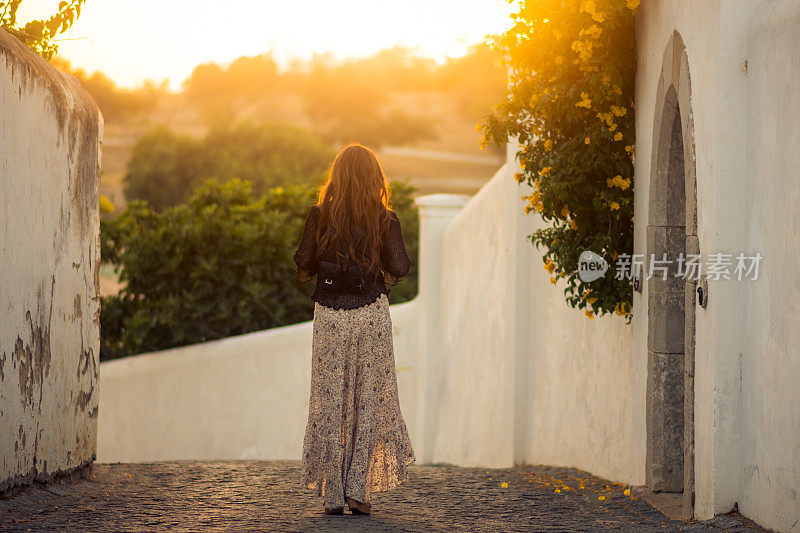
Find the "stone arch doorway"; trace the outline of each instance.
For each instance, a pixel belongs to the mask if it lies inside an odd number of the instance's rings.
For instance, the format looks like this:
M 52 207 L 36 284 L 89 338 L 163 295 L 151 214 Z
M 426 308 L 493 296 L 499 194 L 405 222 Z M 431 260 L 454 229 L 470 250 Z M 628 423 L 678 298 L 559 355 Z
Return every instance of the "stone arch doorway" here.
M 697 209 L 693 125 L 688 61 L 684 44 L 678 32 L 674 32 L 665 50 L 657 93 L 655 113 L 646 246 L 646 264 L 651 275 L 647 283 L 648 326 L 647 427 L 646 484 L 652 491 L 683 492 L 683 512 L 685 517 L 692 518 L 694 502 L 694 357 L 696 280 L 680 276 L 688 269 L 679 261 L 700 253 L 697 232 Z

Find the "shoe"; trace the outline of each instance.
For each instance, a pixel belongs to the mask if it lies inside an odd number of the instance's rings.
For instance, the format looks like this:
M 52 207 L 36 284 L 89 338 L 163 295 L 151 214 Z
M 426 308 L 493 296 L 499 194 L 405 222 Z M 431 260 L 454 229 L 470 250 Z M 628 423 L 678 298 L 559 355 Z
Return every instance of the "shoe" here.
M 371 504 L 359 502 L 353 499 L 348 497 L 346 499 L 348 506 L 350 510 L 353 515 L 370 515 L 371 511 Z
M 339 507 L 337 508 L 324 508 L 324 514 L 329 515 L 342 515 L 344 512 L 344 507 Z

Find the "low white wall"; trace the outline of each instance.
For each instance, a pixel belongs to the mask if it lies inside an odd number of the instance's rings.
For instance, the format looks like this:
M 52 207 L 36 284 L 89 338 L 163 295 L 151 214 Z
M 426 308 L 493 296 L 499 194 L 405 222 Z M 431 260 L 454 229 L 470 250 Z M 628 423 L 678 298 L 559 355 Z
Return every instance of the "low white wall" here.
M 439 400 L 430 406 L 437 412 L 439 427 L 432 460 L 478 466 L 509 466 L 515 463 L 543 463 L 581 468 L 606 477 L 629 483 L 644 482 L 644 405 L 645 367 L 630 354 L 631 330 L 619 316 L 588 320 L 581 311 L 570 308 L 563 300 L 563 287 L 551 285 L 540 255 L 526 237 L 543 223 L 535 216 L 524 216 L 521 194 L 528 192 L 511 177 L 517 169 L 510 164 L 499 171 L 457 216 L 444 235 L 440 299 L 443 308 L 441 333 L 446 348 L 441 357 Z
M 0 28 L 0 311 L 0 457 L 0 493 L 15 485 L 46 479 L 90 464 L 95 454 L 97 414 L 97 366 L 99 343 L 98 265 L 100 256 L 99 245 L 98 190 L 102 123 L 97 105 L 73 77 L 60 73 L 11 35 Z
M 104 362 L 100 366 L 102 393 L 98 434 L 98 460 L 105 462 L 132 462 L 183 459 L 299 459 L 308 411 L 312 337 L 312 322 L 299 324 L 183 347 Z M 414 340 L 414 301 L 391 306 L 401 408 L 408 422 L 413 421 L 415 413 Z M 413 437 L 415 428 L 409 423 L 409 431 Z

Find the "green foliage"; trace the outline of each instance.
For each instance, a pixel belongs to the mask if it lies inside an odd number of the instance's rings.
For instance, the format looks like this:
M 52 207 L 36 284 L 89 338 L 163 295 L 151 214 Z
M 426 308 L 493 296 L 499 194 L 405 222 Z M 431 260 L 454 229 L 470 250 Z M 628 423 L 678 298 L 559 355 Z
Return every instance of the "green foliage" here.
M 272 191 L 273 198 L 253 198 L 250 185 L 237 180 L 223 185 L 210 181 L 198 189 L 188 203 L 157 213 L 142 202 L 132 202 L 120 217 L 102 223 L 102 257 L 119 267 L 120 280 L 126 285 L 118 296 L 104 299 L 101 320 L 103 331 L 102 357 L 107 358 L 205 341 L 301 321 L 309 316 L 312 306 L 293 282 L 294 271 L 291 255 L 304 219 L 284 206 L 309 204 L 312 200 L 311 189 L 294 188 Z
M 407 182 L 396 181 L 391 183 L 391 205 L 397 214 L 402 228 L 404 244 L 411 261 L 409 272 L 398 285 L 391 287 L 389 297 L 390 303 L 399 303 L 411 300 L 416 296 L 418 288 L 419 224 L 418 210 L 414 202 L 413 194 L 416 189 Z
M 550 226 L 529 236 L 536 246 L 544 249 L 544 262 L 554 284 L 560 279 L 566 279 L 565 297 L 570 306 L 583 309 L 588 318 L 613 312 L 631 318 L 632 288 L 628 279 L 616 279 L 613 266 L 619 254 L 633 252 L 633 177 L 634 121 L 633 105 L 635 66 L 634 14 L 639 0 L 521 0 L 513 27 L 497 39 L 496 44 L 509 58 L 512 73 L 508 94 L 483 124 L 484 141 L 503 142 L 516 136 L 521 146 L 517 156 L 523 171 L 516 178 L 534 187 L 525 210 L 539 213 Z M 577 275 L 578 257 L 582 250 L 591 250 L 604 257 L 612 267 L 603 278 L 589 283 L 582 282 Z
M 54 41 L 58 35 L 69 29 L 80 16 L 82 6 L 86 0 L 80 0 L 60 1 L 57 12 L 47 19 L 29 21 L 24 26 L 20 26 L 17 21 L 17 12 L 22 0 L 0 0 L 0 27 L 16 36 L 28 47 L 48 60 L 55 56 L 58 48 Z
M 115 266 L 124 288 L 116 296 L 103 298 L 101 317 L 102 342 L 101 360 L 205 341 L 310 320 L 313 316 L 312 283 L 298 284 L 292 255 L 297 246 L 308 209 L 315 199 L 314 187 L 300 185 L 270 189 L 262 196 L 254 196 L 250 183 L 234 180 L 224 184 L 210 180 L 196 190 L 188 202 L 157 213 L 141 201 L 131 202 L 125 212 L 115 219 L 101 221 L 102 259 Z M 415 264 L 418 238 L 416 212 L 410 197 L 412 189 L 404 184 L 394 184 L 393 204 L 403 224 L 406 245 Z M 417 283 L 415 270 L 390 292 L 393 303 L 415 296 Z
M 126 198 L 144 200 L 155 209 L 159 210 L 185 201 L 197 185 L 210 178 L 226 179 L 237 178 L 252 182 L 257 193 L 272 187 L 302 183 L 315 184 L 320 181 L 333 156 L 331 148 L 323 141 L 305 130 L 282 124 L 268 124 L 262 125 L 242 124 L 232 128 L 212 130 L 205 138 L 199 140 L 175 133 L 163 126 L 155 128 L 141 138 L 133 148 L 126 177 Z

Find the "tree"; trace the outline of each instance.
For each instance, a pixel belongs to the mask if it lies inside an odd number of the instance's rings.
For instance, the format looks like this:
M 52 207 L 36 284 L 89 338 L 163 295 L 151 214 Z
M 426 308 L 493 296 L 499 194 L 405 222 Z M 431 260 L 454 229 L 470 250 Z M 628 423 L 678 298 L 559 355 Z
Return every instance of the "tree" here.
M 164 126 L 159 126 L 140 138 L 134 146 L 128 164 L 128 170 L 125 177 L 126 189 L 126 197 L 130 200 L 144 200 L 154 209 L 161 210 L 166 207 L 179 204 L 189 197 L 194 187 L 201 182 L 201 177 L 207 167 L 207 155 L 201 149 L 200 142 L 188 136 L 176 134 Z
M 513 27 L 494 41 L 509 60 L 511 68 L 510 86 L 505 97 L 483 124 L 484 142 L 503 142 L 512 137 L 518 138 L 520 149 L 516 156 L 523 170 L 515 178 L 534 187 L 524 211 L 537 213 L 551 226 L 529 235 L 533 244 L 544 249 L 544 265 L 555 285 L 560 278 L 566 280 L 565 297 L 569 305 L 583 310 L 588 318 L 608 313 L 631 316 L 632 289 L 629 279 L 616 277 L 613 267 L 601 278 L 590 283 L 583 282 L 577 274 L 579 254 L 585 250 L 594 251 L 613 265 L 619 255 L 633 253 L 633 182 L 634 130 L 633 102 L 636 59 L 634 21 L 638 0 L 521 0 Z
M 315 184 L 320 181 L 333 156 L 330 146 L 306 130 L 282 124 L 267 124 L 263 125 L 241 124 L 235 127 L 213 129 L 203 140 L 177 134 L 163 126 L 158 127 L 143 136 L 133 148 L 125 179 L 127 198 L 145 200 L 153 208 L 158 210 L 181 203 L 190 197 L 194 188 L 209 178 L 227 179 L 238 178 L 252 182 L 256 192 L 263 192 L 272 187 L 301 183 Z
M 144 114 L 155 109 L 159 101 L 167 95 L 167 81 L 165 80 L 159 84 L 148 80 L 140 87 L 136 89 L 121 89 L 107 76 L 98 70 L 91 74 L 80 68 L 75 68 L 66 60 L 59 57 L 51 59 L 51 64 L 58 69 L 75 77 L 90 94 L 98 105 L 106 122 L 124 121 Z
M 188 202 L 157 213 L 140 201 L 133 202 L 119 218 L 102 222 L 102 256 L 117 267 L 121 280 L 125 285 L 119 295 L 103 299 L 101 318 L 103 337 L 101 355 L 103 359 L 200 342 L 301 321 L 309 317 L 312 304 L 293 281 L 294 271 L 291 254 L 304 219 L 276 206 L 281 204 L 302 205 L 311 202 L 310 189 L 291 188 L 273 192 L 277 199 L 253 198 L 249 184 L 235 180 L 224 185 L 211 181 L 199 188 Z
M 237 58 L 227 68 L 214 63 L 199 64 L 184 83 L 184 90 L 190 102 L 197 106 L 205 123 L 212 127 L 224 126 L 238 119 L 238 113 L 242 110 L 259 104 L 274 97 L 284 90 L 277 64 L 271 54 L 263 54 L 258 56 Z

